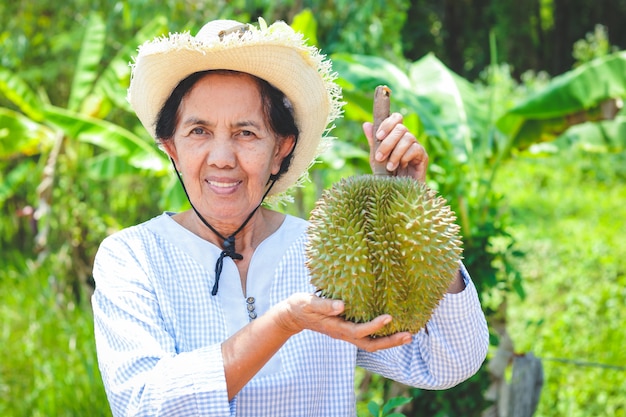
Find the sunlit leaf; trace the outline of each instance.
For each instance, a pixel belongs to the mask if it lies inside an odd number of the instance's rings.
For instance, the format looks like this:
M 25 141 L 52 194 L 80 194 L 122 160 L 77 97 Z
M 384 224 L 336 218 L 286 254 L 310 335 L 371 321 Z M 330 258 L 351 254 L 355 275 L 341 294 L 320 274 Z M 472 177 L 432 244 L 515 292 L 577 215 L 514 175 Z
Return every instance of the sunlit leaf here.
M 512 146 L 519 148 L 525 148 L 536 142 L 553 140 L 574 124 L 571 118 L 593 119 L 602 102 L 608 99 L 626 98 L 626 51 L 622 51 L 588 62 L 575 69 L 553 79 L 548 86 L 511 109 L 497 121 L 498 128 L 512 138 Z
M 307 42 L 307 44 L 311 45 L 318 46 L 317 31 L 317 22 L 311 10 L 309 9 L 305 9 L 296 15 L 291 23 L 291 27 L 297 32 L 302 33 L 304 38 Z
M 369 402 L 367 406 L 368 410 L 372 416 L 376 417 L 380 416 L 381 407 L 374 401 L 373 400 Z
M 465 148 L 467 153 L 471 148 L 471 140 L 480 137 L 486 137 L 489 125 L 485 102 L 477 92 L 475 86 L 449 69 L 437 58 L 432 53 L 411 64 L 409 71 L 414 93 L 424 98 L 430 107 L 430 113 L 446 131 L 446 136 L 455 143 L 455 146 Z
M 450 70 L 432 54 L 408 65 L 406 73 L 400 68 L 382 58 L 357 55 L 339 54 L 333 57 L 336 68 L 340 76 L 339 82 L 344 88 L 345 112 L 346 118 L 361 120 L 371 120 L 373 92 L 377 85 L 388 85 L 392 91 L 392 111 L 400 111 L 406 118 L 415 117 L 419 130 L 413 133 L 420 135 L 424 132 L 423 142 L 434 155 L 447 158 L 453 156 L 456 161 L 464 162 L 470 159 L 476 148 L 475 143 L 483 141 L 487 138 L 490 125 L 486 104 L 473 85 Z M 484 154 L 491 154 L 489 148 Z
M 413 399 L 409 397 L 395 397 L 388 400 L 383 407 L 383 415 L 387 416 L 391 416 L 394 414 L 387 414 L 390 412 L 394 409 L 400 406 L 410 403 Z M 399 415 L 403 415 L 401 414 L 396 414 Z
M 428 109 L 428 100 L 418 95 L 414 90 L 411 82 L 401 68 L 382 58 L 361 55 L 335 54 L 333 58 L 334 67 L 339 75 L 338 83 L 343 87 L 343 98 L 346 103 L 344 110 L 346 119 L 360 121 L 371 121 L 372 117 L 373 96 L 375 89 L 378 85 L 388 85 L 392 91 L 391 112 L 400 112 L 406 117 L 413 115 L 420 122 L 416 124 L 431 134 L 440 136 L 444 133 Z M 422 134 L 416 130 L 415 134 Z
M 411 84 L 407 75 L 403 70 L 387 60 L 379 57 L 373 56 L 350 54 L 334 54 L 331 58 L 333 62 L 333 67 L 338 73 L 342 80 L 342 85 L 345 91 L 349 91 L 356 90 L 373 94 L 374 89 L 381 84 L 387 85 L 399 94 L 403 94 L 411 89 Z
M 22 78 L 15 73 L 3 67 L 0 67 L 0 92 L 10 101 L 14 104 L 24 113 L 32 119 L 36 121 L 41 121 L 43 117 L 40 100 L 35 93 Z
M 369 153 L 365 151 L 361 148 L 346 141 L 333 141 L 331 149 L 320 156 L 320 160 L 327 164 L 333 169 L 338 170 L 344 167 L 347 161 L 355 159 L 369 160 Z
M 614 120 L 591 123 L 585 123 L 571 127 L 559 140 L 568 145 L 574 144 L 579 147 L 587 151 L 603 153 L 608 152 L 623 152 L 626 148 L 626 116 L 619 116 Z
M 0 158 L 9 158 L 18 155 L 32 155 L 44 152 L 52 146 L 54 136 L 54 132 L 49 128 L 31 120 L 20 113 L 4 108 L 0 108 Z
M 130 113 L 132 110 L 126 98 L 126 92 L 130 78 L 130 68 L 129 64 L 132 60 L 132 56 L 136 54 L 137 47 L 145 41 L 167 32 L 167 20 L 162 16 L 157 16 L 152 20 L 137 33 L 132 40 L 126 43 L 116 54 L 96 82 L 94 88 L 94 92 L 111 100 L 116 107 L 124 109 Z
M 134 166 L 130 165 L 126 159 L 111 152 L 104 152 L 91 159 L 88 165 L 88 171 L 91 178 L 102 180 L 111 180 L 120 176 L 127 175 L 137 174 L 141 171 Z
M 102 120 L 93 118 L 53 106 L 49 106 L 46 110 L 46 120 L 63 130 L 68 137 L 98 146 L 124 158 L 131 165 L 137 168 L 160 172 L 167 168 L 167 160 L 159 150 L 154 143 L 145 141 L 131 132 L 115 124 Z
M 68 109 L 76 111 L 80 108 L 82 102 L 92 90 L 100 69 L 105 42 L 106 32 L 106 25 L 98 13 L 92 13 L 86 26 L 80 52 L 76 66 L 68 105 Z

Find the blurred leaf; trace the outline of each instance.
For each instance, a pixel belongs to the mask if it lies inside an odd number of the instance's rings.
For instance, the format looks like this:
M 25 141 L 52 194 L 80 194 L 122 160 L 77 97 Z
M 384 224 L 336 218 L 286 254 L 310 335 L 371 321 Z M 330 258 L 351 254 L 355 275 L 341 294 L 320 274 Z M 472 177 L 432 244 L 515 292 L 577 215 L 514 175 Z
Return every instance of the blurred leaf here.
M 333 169 L 338 170 L 345 166 L 347 161 L 354 159 L 359 159 L 369 161 L 369 153 L 365 151 L 361 148 L 346 141 L 333 141 L 331 149 L 320 156 L 320 160 L 326 163 Z
M 422 128 L 430 134 L 441 137 L 445 133 L 432 115 L 428 98 L 416 94 L 412 83 L 402 69 L 390 62 L 382 58 L 362 55 L 336 54 L 332 58 L 334 67 L 339 75 L 338 83 L 342 86 L 344 99 L 347 103 L 344 107 L 345 119 L 363 122 L 372 120 L 373 93 L 378 85 L 387 85 L 392 91 L 391 112 L 400 111 L 405 117 L 410 119 L 414 126 L 418 126 L 420 130 L 413 133 L 420 136 Z
M 571 127 L 559 140 L 569 146 L 573 144 L 589 152 L 597 152 L 601 153 L 612 152 L 623 152 L 626 148 L 626 116 L 618 116 L 615 120 L 611 120 L 592 123 L 585 123 Z
M 190 208 L 189 202 L 176 175 L 170 175 L 166 180 L 167 182 L 161 195 L 161 198 L 159 202 L 159 207 L 166 207 L 170 210 L 176 212 L 186 210 Z
M 317 31 L 317 22 L 311 10 L 309 9 L 305 9 L 299 13 L 295 16 L 291 25 L 294 31 L 302 33 L 305 40 L 307 40 L 307 44 L 311 45 L 318 46 Z
M 368 410 L 372 416 L 377 417 L 381 416 L 380 415 L 380 406 L 373 400 L 369 402 L 367 406 Z
M 399 111 L 419 129 L 413 133 L 419 136 L 423 133 L 428 136 L 420 139 L 435 159 L 446 161 L 451 159 L 460 163 L 471 161 L 482 162 L 494 152 L 490 147 L 495 143 L 486 140 L 490 135 L 490 116 L 486 101 L 471 83 L 454 73 L 431 53 L 421 59 L 407 65 L 406 73 L 400 68 L 382 58 L 358 55 L 337 54 L 333 56 L 334 67 L 341 77 L 339 81 L 344 89 L 344 98 L 347 102 L 345 109 L 346 119 L 371 120 L 373 93 L 376 86 L 383 84 L 388 85 L 392 91 L 392 111 Z
M 106 33 L 106 27 L 101 17 L 96 13 L 92 13 L 86 26 L 82 44 L 75 70 L 68 105 L 68 109 L 75 111 L 79 109 L 82 103 L 92 90 L 99 71 L 103 55 Z
M 388 400 L 383 407 L 383 415 L 388 417 L 395 416 L 404 416 L 400 413 L 388 414 L 390 412 L 394 409 L 400 406 L 410 403 L 413 399 L 409 397 L 395 397 Z
M 34 91 L 28 85 L 24 80 L 15 73 L 5 68 L 0 67 L 0 92 L 23 112 L 35 121 L 41 121 L 43 117 L 41 106 L 41 102 Z
M 449 69 L 437 58 L 432 54 L 428 54 L 410 65 L 409 72 L 410 79 L 413 86 L 413 93 L 421 98 L 424 103 L 424 107 L 428 108 L 428 117 L 424 122 L 425 129 L 429 135 L 448 140 L 454 151 L 455 159 L 463 162 L 472 159 L 475 149 L 475 143 L 483 140 L 487 137 L 490 126 L 486 103 L 476 90 L 475 86 Z
M 126 159 L 127 163 L 137 168 L 163 172 L 168 166 L 167 160 L 157 148 L 155 144 L 146 142 L 131 132 L 115 124 L 75 113 L 58 107 L 50 106 L 46 109 L 46 120 L 63 130 L 68 137 L 96 145 Z
M 18 189 L 20 184 L 25 183 L 23 182 L 33 174 L 33 165 L 32 161 L 27 160 L 22 162 L 4 176 L 3 180 L 0 183 L 0 205 L 4 205 L 4 202 L 15 194 Z
M 621 51 L 586 63 L 573 70 L 554 78 L 547 88 L 528 98 L 511 109 L 497 121 L 497 126 L 501 131 L 510 136 L 512 146 L 519 148 L 525 148 L 534 143 L 541 141 L 553 140 L 567 129 L 572 123 L 567 119 L 579 112 L 584 112 L 594 109 L 607 99 L 626 97 L 626 51 Z
M 126 159 L 111 152 L 104 152 L 91 159 L 87 169 L 90 177 L 99 180 L 110 180 L 125 175 L 139 174 L 140 170 L 134 166 L 130 165 Z
M 137 47 L 145 41 L 153 38 L 167 32 L 167 20 L 162 16 L 157 16 L 139 31 L 137 33 L 132 40 L 126 42 L 113 58 L 96 82 L 94 88 L 94 92 L 111 100 L 116 107 L 121 108 L 131 113 L 133 112 L 126 98 L 126 91 L 128 87 L 130 78 L 130 68 L 129 64 L 132 60 L 132 56 L 136 53 Z
M 0 159 L 13 157 L 17 155 L 32 155 L 44 152 L 52 146 L 54 132 L 47 127 L 31 120 L 20 113 L 4 108 L 0 108 Z
M 388 85 L 392 90 L 405 92 L 411 90 L 411 84 L 408 77 L 404 71 L 392 63 L 385 59 L 374 56 L 341 53 L 332 55 L 333 67 L 341 77 L 341 82 L 344 92 L 357 90 L 363 92 L 367 92 L 372 95 L 376 87 L 381 84 Z

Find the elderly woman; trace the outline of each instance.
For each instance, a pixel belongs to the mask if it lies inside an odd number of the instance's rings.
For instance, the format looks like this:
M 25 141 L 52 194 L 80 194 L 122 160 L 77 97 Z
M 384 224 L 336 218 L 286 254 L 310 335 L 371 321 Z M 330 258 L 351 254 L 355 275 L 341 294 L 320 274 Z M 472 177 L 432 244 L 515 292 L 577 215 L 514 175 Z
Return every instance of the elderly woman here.
M 327 59 L 283 22 L 255 27 L 231 21 L 212 21 L 195 36 L 175 34 L 146 43 L 140 48 L 132 73 L 128 99 L 140 120 L 169 156 L 193 209 L 179 213 L 167 212 L 147 222 L 116 233 L 102 242 L 93 268 L 97 286 L 93 298 L 96 341 L 101 372 L 114 416 L 355 416 L 354 373 L 357 365 L 412 386 L 434 389 L 450 388 L 475 373 L 484 359 L 488 343 L 486 325 L 474 287 L 463 266 L 424 330 L 416 334 L 398 333 L 385 337 L 369 337 L 394 318 L 384 314 L 370 322 L 356 324 L 342 319 L 343 302 L 316 297 L 305 264 L 306 221 L 261 207 L 265 198 L 275 198 L 300 182 L 327 138 L 327 127 L 340 113 L 340 92 Z M 387 161 L 388 169 L 423 180 L 428 159 L 424 150 L 403 125 L 400 114 L 392 114 L 375 133 L 370 122 L 363 125 L 370 144 L 374 135 L 382 141 L 376 160 Z

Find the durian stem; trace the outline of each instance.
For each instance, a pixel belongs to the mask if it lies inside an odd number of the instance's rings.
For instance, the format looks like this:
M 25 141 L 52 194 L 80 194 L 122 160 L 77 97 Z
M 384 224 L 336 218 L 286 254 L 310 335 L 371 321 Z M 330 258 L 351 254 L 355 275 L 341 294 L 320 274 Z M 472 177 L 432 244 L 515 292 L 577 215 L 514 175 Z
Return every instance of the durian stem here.
M 371 164 L 374 175 L 381 176 L 391 176 L 391 172 L 386 169 L 386 161 L 376 161 L 375 156 L 381 141 L 376 138 L 376 134 L 381 124 L 390 114 L 390 101 L 391 91 L 389 87 L 382 85 L 376 87 L 374 95 L 373 114 L 374 123 L 373 124 L 373 145 L 371 151 Z

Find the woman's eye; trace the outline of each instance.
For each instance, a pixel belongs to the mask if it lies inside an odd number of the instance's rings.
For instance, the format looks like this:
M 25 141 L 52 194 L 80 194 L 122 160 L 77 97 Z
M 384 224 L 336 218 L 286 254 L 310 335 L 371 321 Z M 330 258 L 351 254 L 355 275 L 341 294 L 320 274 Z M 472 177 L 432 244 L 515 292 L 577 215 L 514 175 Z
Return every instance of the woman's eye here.
M 204 133 L 205 132 L 203 128 L 199 127 L 196 127 L 191 130 L 192 135 L 193 134 L 196 135 L 200 135 Z
M 253 131 L 247 130 L 242 130 L 237 133 L 237 136 L 245 140 L 251 140 L 257 137 L 257 136 Z

